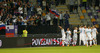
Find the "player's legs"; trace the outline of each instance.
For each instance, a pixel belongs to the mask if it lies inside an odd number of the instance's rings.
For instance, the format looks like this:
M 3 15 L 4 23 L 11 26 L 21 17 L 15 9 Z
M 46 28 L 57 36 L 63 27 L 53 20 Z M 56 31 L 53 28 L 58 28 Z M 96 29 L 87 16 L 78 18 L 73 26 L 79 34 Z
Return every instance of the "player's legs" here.
M 85 34 L 82 34 L 83 39 L 83 43 L 85 46 L 87 41 L 86 40 Z
M 94 33 L 93 35 L 93 44 L 96 45 L 97 45 L 96 35 Z
M 64 46 L 64 40 L 62 40 L 62 46 Z
M 88 48 L 88 41 L 89 39 L 88 38 L 90 37 L 86 37 L 86 44 Z
M 79 46 L 80 44 L 81 46 L 82 35 L 80 34 Z
M 70 36 L 67 36 L 67 41 L 69 47 L 70 44 Z
M 62 46 L 64 46 L 65 37 L 62 37 Z
M 90 33 L 89 35 L 90 47 L 92 46 L 92 38 Z
M 75 36 L 73 36 L 73 46 L 75 46 Z

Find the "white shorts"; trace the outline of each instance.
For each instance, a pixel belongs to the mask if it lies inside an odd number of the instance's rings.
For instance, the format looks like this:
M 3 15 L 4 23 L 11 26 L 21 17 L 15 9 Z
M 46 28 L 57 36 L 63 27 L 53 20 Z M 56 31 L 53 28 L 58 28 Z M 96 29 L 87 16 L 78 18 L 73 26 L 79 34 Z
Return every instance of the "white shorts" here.
M 85 41 L 86 39 L 86 35 L 84 34 L 80 35 L 82 36 L 82 40 Z
M 92 38 L 91 34 L 87 34 L 88 37 L 87 38 L 86 36 L 87 40 L 92 40 Z
M 80 33 L 80 42 L 82 39 L 82 33 Z
M 65 40 L 65 36 L 64 37 L 63 35 L 62 40 Z
M 96 39 L 96 34 L 92 34 L 92 38 L 95 39 Z
M 71 41 L 71 36 L 67 36 L 66 42 L 67 41 Z
M 77 41 L 77 36 L 73 36 L 73 41 Z

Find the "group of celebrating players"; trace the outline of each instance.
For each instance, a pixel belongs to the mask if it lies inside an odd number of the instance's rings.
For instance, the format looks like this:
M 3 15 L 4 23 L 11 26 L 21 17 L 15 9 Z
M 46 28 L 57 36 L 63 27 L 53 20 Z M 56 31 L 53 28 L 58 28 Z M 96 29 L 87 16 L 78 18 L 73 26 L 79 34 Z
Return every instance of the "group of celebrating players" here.
M 92 40 L 94 45 L 97 45 L 96 34 L 98 34 L 96 27 L 94 26 L 93 27 L 88 26 L 87 28 L 86 26 L 81 26 L 79 27 L 79 31 L 78 31 L 78 28 L 76 27 L 74 28 L 74 30 L 73 30 L 73 36 L 72 35 L 71 32 L 69 28 L 68 27 L 66 32 L 64 31 L 64 28 L 61 27 L 61 26 L 58 27 L 61 29 L 61 34 L 62 34 L 62 46 L 64 46 L 66 44 L 66 46 L 69 46 L 72 42 L 73 46 L 76 46 L 77 43 L 77 39 L 78 39 L 78 33 L 79 33 L 79 45 L 81 45 L 81 42 L 83 42 L 84 47 L 86 45 L 88 47 L 88 44 L 90 44 L 90 47 L 92 47 Z M 71 38 L 71 37 L 73 37 Z M 72 41 L 72 40 L 74 40 Z M 73 39 L 72 39 L 73 38 Z M 88 42 L 89 42 L 89 43 Z

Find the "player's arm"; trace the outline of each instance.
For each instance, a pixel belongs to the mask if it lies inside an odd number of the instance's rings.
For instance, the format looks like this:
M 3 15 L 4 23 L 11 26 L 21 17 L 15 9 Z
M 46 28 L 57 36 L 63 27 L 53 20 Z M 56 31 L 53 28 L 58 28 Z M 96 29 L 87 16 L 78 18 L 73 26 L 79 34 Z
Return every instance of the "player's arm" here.
M 92 32 L 91 30 L 91 37 L 93 37 Z
M 98 33 L 98 31 L 96 30 L 97 35 Z
M 64 29 L 60 26 L 57 26 L 61 29 Z

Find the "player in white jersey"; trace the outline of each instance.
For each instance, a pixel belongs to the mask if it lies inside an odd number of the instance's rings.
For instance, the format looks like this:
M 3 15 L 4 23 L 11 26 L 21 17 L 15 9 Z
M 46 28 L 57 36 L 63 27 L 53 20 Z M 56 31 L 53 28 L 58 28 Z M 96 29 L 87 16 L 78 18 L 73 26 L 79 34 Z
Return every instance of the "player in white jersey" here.
M 73 33 L 73 46 L 76 46 L 77 42 L 77 38 L 78 34 L 77 36 L 78 30 L 77 32 L 77 27 L 75 27 Z
M 84 42 L 84 45 L 87 45 L 87 36 L 86 32 L 87 28 L 85 24 L 84 29 L 84 40 L 83 38 Z
M 66 44 L 65 39 L 66 35 L 64 29 L 60 26 L 58 27 L 61 29 L 62 39 L 62 46 L 64 46 L 65 42 Z
M 66 32 L 67 34 L 67 41 L 68 47 L 70 45 L 71 41 L 71 31 L 69 29 L 68 27 Z
M 82 29 L 81 37 L 82 35 L 83 45 L 86 45 L 86 37 L 85 33 L 86 25 L 84 28 L 82 25 L 81 31 Z
M 92 32 L 93 44 L 96 45 L 97 45 L 96 33 L 97 35 L 98 33 L 98 32 L 96 28 L 95 27 L 94 25 L 92 28 Z
M 80 26 L 79 29 L 80 34 L 79 35 L 79 45 L 81 45 L 81 41 L 83 41 L 82 36 L 82 26 Z
M 85 34 L 86 32 L 86 37 L 87 43 L 86 41 L 87 44 L 87 48 L 88 46 L 88 41 L 90 41 L 90 48 L 92 45 L 92 37 L 91 33 L 92 35 L 92 31 L 89 25 L 87 29 L 86 27 Z

